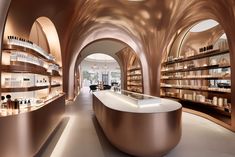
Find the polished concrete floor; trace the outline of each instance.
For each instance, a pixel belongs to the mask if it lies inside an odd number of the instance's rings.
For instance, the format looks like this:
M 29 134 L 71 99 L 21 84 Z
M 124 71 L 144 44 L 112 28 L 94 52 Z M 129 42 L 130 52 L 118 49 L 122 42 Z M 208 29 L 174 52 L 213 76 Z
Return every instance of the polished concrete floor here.
M 45 157 L 51 156 L 52 157 L 129 157 L 131 156 L 121 152 L 115 148 L 109 143 L 105 137 L 94 116 L 92 109 L 92 94 L 89 93 L 87 89 L 83 89 L 80 94 L 77 98 L 75 102 L 69 103 L 66 108 L 66 114 L 67 120 L 59 128 L 51 139 L 42 156 Z M 235 133 L 232 132 L 210 121 L 200 117 L 187 113 L 183 113 L 182 124 L 183 124 L 182 137 L 180 142 L 172 151 L 168 153 L 165 157 L 235 157 Z

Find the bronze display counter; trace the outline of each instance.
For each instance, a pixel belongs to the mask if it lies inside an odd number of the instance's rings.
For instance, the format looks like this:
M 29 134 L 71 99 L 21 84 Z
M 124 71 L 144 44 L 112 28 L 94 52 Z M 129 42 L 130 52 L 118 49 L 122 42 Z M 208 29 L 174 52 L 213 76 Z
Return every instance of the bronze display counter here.
M 5 116 L 0 117 L 0 156 L 7 157 L 30 157 L 35 156 L 59 123 L 61 120 L 65 110 L 65 94 L 61 94 L 53 98 L 48 101 L 43 105 L 35 108 L 32 108 L 27 112 L 20 113 L 15 115 Z
M 123 91 L 120 93 L 109 91 L 99 91 L 93 93 L 93 107 L 96 117 L 106 136 L 111 143 L 116 147 L 122 151 L 135 156 L 146 157 L 158 157 L 162 156 L 168 152 L 176 146 L 180 140 L 181 136 L 181 124 L 182 106 L 177 102 L 171 100 L 159 98 L 131 92 Z

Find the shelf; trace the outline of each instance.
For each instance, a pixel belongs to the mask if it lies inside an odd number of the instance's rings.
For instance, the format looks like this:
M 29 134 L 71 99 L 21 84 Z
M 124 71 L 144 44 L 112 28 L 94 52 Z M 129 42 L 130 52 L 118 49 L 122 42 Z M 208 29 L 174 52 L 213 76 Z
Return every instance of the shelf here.
M 229 80 L 232 78 L 230 77 L 192 77 L 188 78 L 161 78 L 161 80 Z
M 142 74 L 127 74 L 127 76 L 142 76 Z
M 172 70 L 166 71 L 162 71 L 160 72 L 165 74 L 169 73 L 184 72 L 194 71 L 203 70 L 215 69 L 224 68 L 228 68 L 231 66 L 229 65 L 224 66 L 220 65 L 222 66 L 218 65 L 207 65 L 209 66 L 197 67 L 190 68 L 184 69 Z
M 52 73 L 52 74 L 48 72 L 47 71 L 46 69 L 40 66 L 35 65 L 30 63 L 18 62 L 14 62 L 13 65 L 1 65 L 1 72 L 14 73 L 30 73 L 43 75 L 50 76 L 61 76 L 57 73 Z
M 131 68 L 126 71 L 134 71 L 141 70 L 141 67 L 133 67 L 135 68 Z
M 61 76 L 58 71 L 52 70 L 52 73 L 50 73 L 50 76 L 60 77 Z
M 127 88 L 127 91 L 138 93 L 142 94 L 142 92 L 133 90 L 128 90 Z
M 49 63 L 52 63 L 58 65 L 55 61 L 48 60 L 46 57 L 36 51 L 32 49 L 21 46 L 15 45 L 4 44 L 3 49 L 4 50 L 13 50 L 26 52 L 30 54 L 40 58 Z
M 127 84 L 127 86 L 133 86 L 142 87 L 142 85 L 137 85 L 131 84 Z
M 143 80 L 141 79 L 130 79 L 126 81 L 138 81 L 138 82 Z
M 1 68 L 2 73 L 3 72 L 14 73 L 31 73 L 45 75 L 49 75 L 51 74 L 47 72 L 45 68 L 34 65 L 29 63 L 25 63 L 25 66 L 21 65 L 1 65 L 2 70 Z
M 218 50 L 214 50 L 207 52 L 198 54 L 193 56 L 187 57 L 185 58 L 172 61 L 163 62 L 162 65 L 168 65 L 178 63 L 189 61 L 197 59 L 200 59 L 213 56 L 220 55 L 224 54 L 229 53 L 229 50 L 222 51 Z
M 187 90 L 191 90 L 205 92 L 209 92 L 224 93 L 231 94 L 231 92 L 223 91 L 212 90 L 206 89 L 195 88 L 181 87 L 173 87 L 161 86 L 161 88 L 167 88 L 178 89 Z
M 28 87 L 24 87 L 10 88 L 3 88 L 2 87 L 1 92 L 9 93 L 7 92 L 19 92 L 34 91 L 44 89 L 51 87 L 47 85 L 45 86 L 38 86 Z M 61 84 L 57 84 L 55 85 L 51 85 L 52 88 L 57 87 L 63 86 Z
M 56 85 L 51 85 L 51 88 L 59 87 L 63 85 L 60 84 L 54 84 Z
M 12 88 L 3 88 L 2 87 L 1 92 L 9 93 L 7 92 L 21 92 L 34 91 L 38 90 L 45 89 L 49 88 L 49 86 L 35 86 L 31 87 L 26 87 Z
M 171 98 L 176 99 L 182 101 L 196 103 L 205 105 L 209 107 L 213 107 L 215 109 L 223 112 L 226 113 L 227 116 L 231 116 L 231 113 L 230 113 L 224 110 L 228 108 L 220 107 L 219 107 L 207 102 L 202 102 L 191 100 L 181 98 L 169 96 L 162 95 L 164 96 L 160 96 L 166 98 Z

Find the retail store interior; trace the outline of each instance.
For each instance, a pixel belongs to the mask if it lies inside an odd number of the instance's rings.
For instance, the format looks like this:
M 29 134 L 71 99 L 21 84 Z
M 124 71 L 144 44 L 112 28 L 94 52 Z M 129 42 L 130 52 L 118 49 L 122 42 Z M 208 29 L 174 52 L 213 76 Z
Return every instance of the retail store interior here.
M 143 157 L 235 157 L 235 81 L 235 45 L 235 0 L 95 0 L 49 0 L 36 1 L 28 0 L 0 0 L 0 31 L 1 39 L 0 72 L 0 92 L 1 96 L 0 111 L 0 157 L 65 157 L 128 157 L 132 156 Z

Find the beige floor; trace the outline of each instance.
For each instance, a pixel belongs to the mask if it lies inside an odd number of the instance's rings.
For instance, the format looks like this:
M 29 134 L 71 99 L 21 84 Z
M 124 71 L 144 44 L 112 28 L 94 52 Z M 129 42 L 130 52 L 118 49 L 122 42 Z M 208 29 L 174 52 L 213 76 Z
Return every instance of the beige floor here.
M 74 103 L 72 103 L 66 107 L 66 117 L 68 117 L 68 122 L 56 132 L 50 143 L 42 156 L 45 157 L 51 156 L 52 157 L 131 157 L 126 154 L 119 151 L 110 144 L 104 136 L 95 118 L 94 117 L 91 105 L 92 103 L 91 94 L 84 88 Z M 183 128 L 182 137 L 180 143 L 172 151 L 168 153 L 165 157 L 235 157 L 235 133 L 223 128 L 212 122 L 203 118 L 187 113 L 183 113 L 183 122 L 182 120 Z

